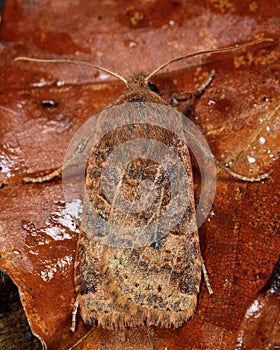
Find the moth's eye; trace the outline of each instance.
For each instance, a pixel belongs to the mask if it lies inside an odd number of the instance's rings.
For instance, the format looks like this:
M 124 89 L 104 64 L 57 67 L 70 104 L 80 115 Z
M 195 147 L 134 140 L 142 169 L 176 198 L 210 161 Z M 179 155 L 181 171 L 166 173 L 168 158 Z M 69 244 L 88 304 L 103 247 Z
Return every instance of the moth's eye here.
M 158 94 L 159 94 L 159 90 L 158 87 L 150 82 L 148 82 L 148 86 L 150 90 Z

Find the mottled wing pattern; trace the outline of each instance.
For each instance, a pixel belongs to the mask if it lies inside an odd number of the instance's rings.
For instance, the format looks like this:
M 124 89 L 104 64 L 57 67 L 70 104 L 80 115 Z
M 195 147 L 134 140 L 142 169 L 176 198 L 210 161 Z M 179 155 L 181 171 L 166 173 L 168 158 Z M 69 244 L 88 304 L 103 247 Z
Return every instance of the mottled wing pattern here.
M 158 325 L 164 327 L 178 327 L 193 315 L 199 290 L 201 275 L 201 262 L 198 233 L 196 228 L 192 173 L 190 160 L 187 146 L 168 130 L 155 126 L 137 123 L 123 126 L 104 136 L 100 143 L 92 148 L 87 168 L 82 230 L 79 240 L 75 271 L 75 280 L 77 299 L 85 324 L 97 324 L 105 328 L 123 328 L 127 326 L 148 325 Z M 187 205 L 183 215 L 168 233 L 164 233 L 156 227 L 152 233 L 143 234 L 142 227 L 161 217 L 171 200 L 170 180 L 165 175 L 162 165 L 150 158 L 147 151 L 147 157 L 136 158 L 125 164 L 111 203 L 106 197 L 102 187 L 101 176 L 109 154 L 121 144 L 129 140 L 138 140 L 140 139 L 154 139 L 163 144 L 178 155 L 184 167 L 188 184 Z M 132 204 L 142 200 L 141 185 L 145 181 L 153 184 L 153 196 L 149 198 L 149 190 L 144 197 L 144 201 L 153 200 L 145 206 L 145 210 L 127 212 L 113 206 L 120 195 Z M 108 237 L 96 223 L 94 212 L 112 225 L 135 227 L 135 231 L 112 236 L 108 242 Z

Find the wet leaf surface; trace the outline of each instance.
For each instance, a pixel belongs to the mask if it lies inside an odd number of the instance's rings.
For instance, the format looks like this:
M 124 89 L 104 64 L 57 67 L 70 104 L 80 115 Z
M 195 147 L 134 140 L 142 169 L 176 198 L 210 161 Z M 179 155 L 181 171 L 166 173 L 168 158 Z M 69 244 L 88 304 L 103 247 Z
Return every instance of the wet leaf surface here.
M 245 314 L 245 315 L 240 327 L 237 346 L 237 350 L 253 348 L 266 349 L 270 348 L 275 349 L 279 348 L 280 344 L 279 314 L 280 302 L 279 296 L 280 286 L 280 259 L 278 259 L 271 276 L 257 297 L 250 306 Z
M 13 58 L 20 56 L 47 58 L 69 58 L 86 61 L 108 68 L 127 78 L 132 72 L 149 72 L 168 59 L 198 50 L 228 46 L 249 41 L 258 36 L 272 37 L 276 42 L 255 46 L 239 52 L 194 59 L 170 66 L 152 81 L 159 86 L 163 96 L 170 97 L 174 92 L 193 91 L 214 68 L 218 74 L 196 105 L 193 119 L 203 132 L 214 154 L 224 163 L 230 162 L 232 169 L 248 176 L 271 172 L 270 180 L 259 183 L 243 183 L 219 171 L 216 195 L 210 215 L 200 229 L 201 248 L 215 294 L 211 297 L 202 282 L 196 315 L 180 329 L 142 328 L 113 331 L 98 329 L 91 331 L 75 349 L 237 349 L 241 326 L 245 334 L 249 329 L 244 322 L 246 312 L 271 274 L 279 254 L 279 211 L 280 198 L 279 173 L 280 169 L 279 51 L 280 6 L 277 1 L 258 0 L 246 3 L 240 1 L 146 2 L 75 2 L 71 1 L 35 2 L 7 1 L 2 14 L 0 29 L 1 50 L 0 79 L 0 181 L 1 185 L 0 220 L 0 268 L 7 272 L 19 289 L 23 306 L 34 334 L 38 335 L 49 349 L 68 349 L 90 330 L 79 318 L 78 330 L 73 335 L 69 330 L 74 299 L 73 266 L 79 228 L 69 213 L 69 207 L 65 202 L 60 179 L 42 184 L 22 184 L 23 176 L 44 174 L 61 165 L 70 140 L 81 125 L 89 118 L 101 111 L 120 95 L 123 85 L 104 73 L 80 67 L 14 62 Z M 275 341 L 275 328 L 267 324 L 266 338 Z M 264 315 L 273 301 L 268 301 L 264 306 Z M 265 322 L 274 322 L 270 317 Z

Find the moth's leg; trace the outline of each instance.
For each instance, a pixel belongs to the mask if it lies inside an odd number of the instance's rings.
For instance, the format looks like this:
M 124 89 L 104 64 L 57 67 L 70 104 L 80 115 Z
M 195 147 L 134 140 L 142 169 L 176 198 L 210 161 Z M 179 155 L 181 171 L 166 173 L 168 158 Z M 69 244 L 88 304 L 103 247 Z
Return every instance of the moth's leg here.
M 230 169 L 226 166 L 220 162 L 211 154 L 209 152 L 204 146 L 199 143 L 197 143 L 197 145 L 205 157 L 205 158 L 210 160 L 214 162 L 216 166 L 217 166 L 227 173 L 231 175 L 233 177 L 243 181 L 250 182 L 259 182 L 263 180 L 267 179 L 271 176 L 270 175 L 269 173 L 265 173 L 254 177 L 249 177 L 235 172 Z M 195 139 L 191 133 L 188 133 L 188 136 L 193 138 L 194 139 Z
M 259 182 L 263 180 L 267 179 L 271 176 L 270 175 L 269 173 L 265 173 L 254 177 L 249 177 L 235 172 L 230 169 L 215 158 L 212 154 L 202 143 L 198 141 L 196 136 L 188 129 L 184 129 L 184 131 L 187 137 L 188 138 L 198 147 L 204 158 L 209 160 L 215 163 L 215 165 L 222 169 L 224 171 L 229 174 L 233 177 L 243 181 L 250 182 Z
M 72 312 L 72 318 L 70 330 L 73 332 L 75 332 L 76 326 L 77 311 L 78 311 L 79 304 L 78 300 L 76 300 L 73 307 Z
M 215 70 L 211 70 L 210 74 L 209 75 L 205 80 L 200 86 L 197 90 L 192 93 L 195 98 L 199 97 L 207 88 L 216 74 Z
M 207 286 L 208 291 L 210 295 L 214 294 L 214 292 L 211 287 L 210 281 L 208 275 L 204 261 L 202 257 L 201 255 L 201 257 L 202 271 L 206 286 Z
M 77 277 L 76 275 L 78 270 L 80 266 L 83 262 L 85 251 L 84 247 L 86 246 L 84 234 L 83 232 L 80 232 L 77 243 L 76 250 L 76 254 L 74 268 L 74 277 L 75 291 L 76 297 L 75 302 L 73 306 L 72 312 L 71 325 L 70 330 L 75 333 L 77 317 L 77 313 L 79 308 L 79 300 L 78 296 L 80 293 L 80 287 L 77 282 Z
M 69 348 L 66 350 L 72 350 L 78 346 L 80 344 L 88 337 L 91 332 L 93 332 L 94 328 L 95 327 L 93 327 L 73 345 Z
M 219 167 L 224 171 L 231 175 L 233 177 L 243 181 L 250 182 L 259 182 L 263 180 L 267 179 L 271 176 L 270 175 L 269 173 L 265 173 L 254 177 L 248 177 L 235 172 L 231 170 L 227 167 L 218 161 L 219 160 L 214 159 L 215 164 Z
M 91 137 L 95 130 L 91 130 L 82 140 L 80 144 L 76 147 L 73 153 L 73 154 L 63 166 L 48 174 L 44 176 L 34 177 L 24 177 L 23 180 L 24 183 L 41 183 L 53 180 L 56 177 L 61 176 L 62 172 L 70 165 L 71 165 L 77 155 L 81 154 L 84 150 L 88 143 L 91 138 Z
M 198 98 L 206 89 L 209 85 L 215 75 L 216 74 L 214 70 L 212 70 L 209 75 L 205 80 L 200 86 L 198 89 L 191 93 L 186 93 L 182 95 L 172 97 L 170 104 L 175 107 L 179 105 L 180 103 L 185 102 L 189 100 L 194 98 Z
M 45 175 L 46 176 L 32 177 L 24 177 L 23 179 L 23 183 L 41 183 L 49 181 L 55 178 L 56 177 L 60 176 L 62 172 L 64 169 L 64 167 L 61 167 L 57 169 L 49 174 Z

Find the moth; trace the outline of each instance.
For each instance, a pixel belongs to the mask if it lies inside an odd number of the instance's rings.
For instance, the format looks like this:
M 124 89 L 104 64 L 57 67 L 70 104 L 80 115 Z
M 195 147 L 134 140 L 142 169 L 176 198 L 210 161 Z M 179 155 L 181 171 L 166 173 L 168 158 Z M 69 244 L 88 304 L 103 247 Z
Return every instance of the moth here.
M 174 133 L 168 129 L 146 123 L 138 123 L 137 118 L 141 119 L 144 113 L 152 118 L 160 118 L 165 108 L 169 110 L 171 121 L 176 106 L 192 98 L 198 98 L 205 90 L 215 75 L 214 70 L 196 91 L 173 98 L 169 101 L 161 98 L 158 87 L 151 82 L 152 77 L 168 65 L 172 63 L 203 54 L 229 52 L 273 39 L 262 38 L 239 46 L 196 52 L 173 59 L 162 65 L 149 74 L 134 74 L 127 80 L 119 75 L 104 68 L 86 63 L 66 60 L 45 60 L 21 57 L 15 59 L 36 62 L 59 63 L 73 64 L 95 68 L 105 72 L 122 81 L 127 86 L 118 100 L 113 105 L 114 109 L 121 106 L 125 111 L 124 119 L 133 114 L 135 120 L 103 136 L 98 144 L 92 146 L 86 165 L 82 222 L 77 247 L 75 266 L 75 282 L 76 300 L 73 307 L 71 330 L 75 330 L 78 309 L 85 324 L 98 326 L 109 329 L 120 329 L 144 325 L 166 327 L 179 327 L 194 314 L 197 303 L 197 298 L 200 288 L 202 271 L 209 293 L 213 294 L 200 250 L 199 239 L 195 217 L 195 207 L 192 168 L 187 144 L 180 142 Z M 187 200 L 181 216 L 168 232 L 163 233 L 161 228 L 154 226 L 153 230 L 145 232 L 139 228 L 144 227 L 162 216 L 171 200 L 170 180 L 166 177 L 162 168 L 151 156 L 136 158 L 127 163 L 117 183 L 111 202 L 106 197 L 102 188 L 101 173 L 105 166 L 109 153 L 123 143 L 133 140 L 138 143 L 144 139 L 155 139 L 177 153 L 185 173 L 187 188 Z M 113 208 L 119 194 L 132 206 L 141 196 L 139 189 L 142 181 L 152 183 L 153 201 L 144 209 L 127 212 Z M 91 137 L 85 137 L 64 165 L 50 174 L 35 178 L 24 178 L 24 182 L 41 183 L 60 175 L 84 149 Z M 104 231 L 96 223 L 96 218 L 100 217 L 114 227 L 131 227 L 130 231 L 124 231 L 123 235 L 112 235 L 110 241 L 104 241 Z M 236 178 L 246 181 L 259 181 L 268 177 L 268 173 L 255 178 L 236 174 L 212 157 L 211 161 Z M 202 146 L 198 145 L 206 156 L 211 158 Z M 173 163 L 165 165 L 172 169 Z M 146 191 L 147 199 L 151 193 Z M 112 106 L 105 110 L 111 111 Z M 112 172 L 111 179 L 115 178 Z M 171 214 L 170 221 L 174 218 Z

